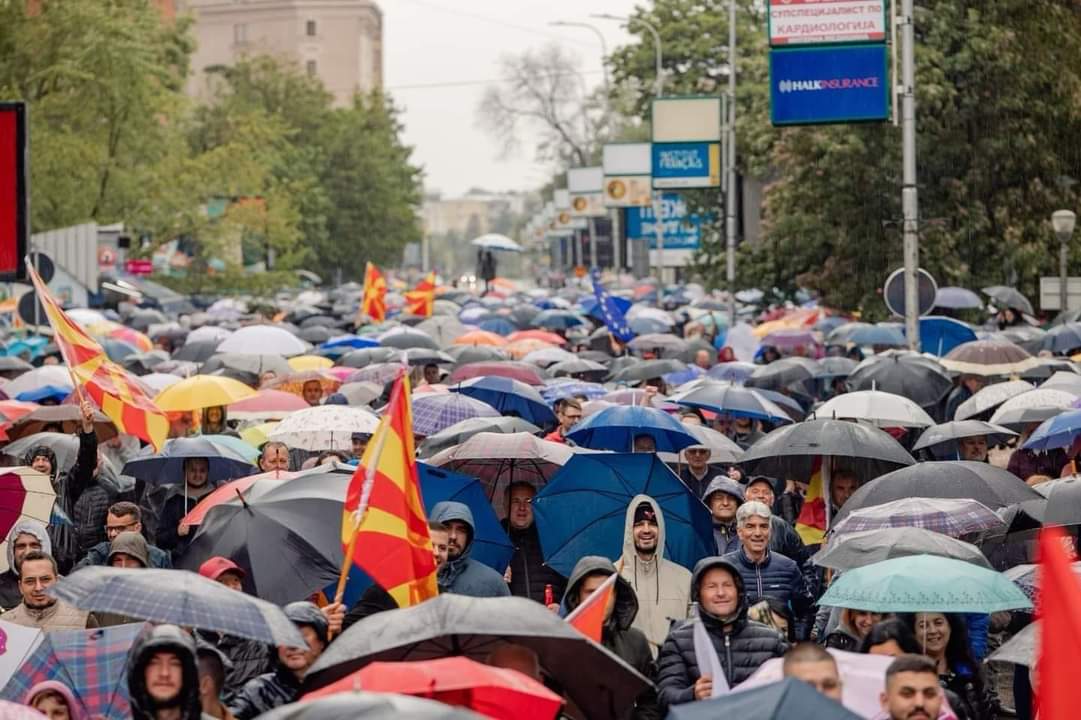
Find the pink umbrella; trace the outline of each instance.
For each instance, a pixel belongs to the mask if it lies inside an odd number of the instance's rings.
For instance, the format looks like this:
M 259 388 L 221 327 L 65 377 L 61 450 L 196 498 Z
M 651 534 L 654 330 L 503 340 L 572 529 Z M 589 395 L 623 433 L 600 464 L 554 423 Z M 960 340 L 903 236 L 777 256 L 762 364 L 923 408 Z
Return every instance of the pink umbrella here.
M 188 525 L 198 525 L 204 520 L 207 513 L 214 507 L 239 496 L 243 497 L 258 481 L 269 481 L 265 484 L 267 490 L 282 482 L 295 477 L 297 473 L 286 471 L 271 471 L 237 479 L 222 485 L 206 496 L 181 520 Z
M 262 389 L 253 396 L 240 400 L 228 406 L 228 414 L 231 419 L 246 420 L 252 419 L 265 420 L 281 420 L 293 411 L 305 409 L 310 406 L 304 399 L 293 393 L 270 389 Z
M 498 376 L 511 378 L 531 385 L 540 386 L 545 384 L 543 379 L 540 375 L 537 367 L 527 363 L 511 361 L 502 361 L 498 362 L 479 362 L 462 365 L 455 370 L 447 381 L 450 384 L 476 377 L 489 376 Z

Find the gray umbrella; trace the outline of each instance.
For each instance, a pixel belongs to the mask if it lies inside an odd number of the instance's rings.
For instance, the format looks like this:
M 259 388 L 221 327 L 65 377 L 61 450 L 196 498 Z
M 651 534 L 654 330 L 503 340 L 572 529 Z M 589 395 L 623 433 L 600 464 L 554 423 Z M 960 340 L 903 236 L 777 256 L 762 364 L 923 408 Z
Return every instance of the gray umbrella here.
M 810 558 L 816 565 L 842 571 L 897 557 L 926 554 L 952 558 L 979 565 L 990 569 L 990 565 L 977 546 L 934 531 L 913 527 L 894 527 L 833 536 L 826 547 Z
M 997 305 L 1018 310 L 1029 315 L 1035 315 L 1034 310 L 1030 301 L 1015 288 L 1004 286 L 990 286 L 982 289 L 982 291 L 991 298 Z
M 805 394 L 810 394 L 811 388 L 805 384 L 813 379 L 819 367 L 815 361 L 805 357 L 787 357 L 757 368 L 745 384 L 751 387 L 782 391 L 796 386 L 799 391 Z
M 221 353 L 209 358 L 200 370 L 201 374 L 208 374 L 223 369 L 237 370 L 242 372 L 260 376 L 265 372 L 272 372 L 278 375 L 284 375 L 293 371 L 283 356 L 275 354 L 253 354 Z
M 438 701 L 389 693 L 373 693 L 353 691 L 339 693 L 310 700 L 303 700 L 278 707 L 259 716 L 260 720 L 401 720 L 405 718 L 420 720 L 481 720 L 485 717 L 463 708 L 451 706 Z
M 439 344 L 429 335 L 421 330 L 405 327 L 400 327 L 391 329 L 379 336 L 380 343 L 385 347 L 390 347 L 402 349 L 415 348 L 427 348 L 433 350 L 439 350 Z
M 494 432 L 506 434 L 522 432 L 533 434 L 540 433 L 540 428 L 518 417 L 476 417 L 458 422 L 424 439 L 418 448 L 418 457 L 427 458 L 447 448 L 460 444 L 477 433 L 484 432 Z
M 613 653 L 589 639 L 539 603 L 520 597 L 478 598 L 454 594 L 443 594 L 435 598 L 407 608 L 387 611 L 361 620 L 349 628 L 329 646 L 305 677 L 304 690 L 309 691 L 323 687 L 375 661 L 420 660 L 459 655 L 481 660 L 502 643 L 509 642 L 525 646 L 537 654 L 544 674 L 556 682 L 569 699 L 589 718 L 619 718 L 630 710 L 635 698 L 650 686 L 649 681 Z
M 552 377 L 568 376 L 586 374 L 601 377 L 608 373 L 608 368 L 604 365 L 598 362 L 578 358 L 555 363 L 546 368 Z
M 373 364 L 399 361 L 402 353 L 396 348 L 373 347 L 354 350 L 343 355 L 336 361 L 335 365 L 346 367 L 361 368 Z
M 492 346 L 479 345 L 475 346 L 469 345 L 457 345 L 446 349 L 446 353 L 450 356 L 460 365 L 478 362 L 485 362 L 505 360 L 509 359 L 505 353 L 497 348 Z
M 687 366 L 684 362 L 676 359 L 658 359 L 656 360 L 646 360 L 629 366 L 615 372 L 610 379 L 614 382 L 621 383 L 629 383 L 638 382 L 685 370 Z
M 998 662 L 1011 663 L 1028 667 L 1034 667 L 1037 659 L 1036 650 L 1039 639 L 1039 631 L 1041 623 L 1037 620 L 1024 628 L 1016 635 L 1001 646 L 987 657 L 987 662 Z
M 979 420 L 965 420 L 944 423 L 933 426 L 924 431 L 912 449 L 914 452 L 923 449 L 969 437 L 987 436 L 989 445 L 1003 442 L 1018 433 L 1003 427 Z
M 1064 479 L 1055 484 L 1048 495 L 1044 519 L 1045 525 L 1071 525 L 1081 523 L 1081 478 L 1075 477 L 1074 478 Z
M 853 390 L 878 390 L 906 397 L 922 407 L 927 407 L 935 404 L 952 388 L 952 381 L 947 373 L 938 362 L 922 356 L 902 353 L 892 353 L 884 356 L 874 356 L 860 363 L 847 377 L 847 386 Z

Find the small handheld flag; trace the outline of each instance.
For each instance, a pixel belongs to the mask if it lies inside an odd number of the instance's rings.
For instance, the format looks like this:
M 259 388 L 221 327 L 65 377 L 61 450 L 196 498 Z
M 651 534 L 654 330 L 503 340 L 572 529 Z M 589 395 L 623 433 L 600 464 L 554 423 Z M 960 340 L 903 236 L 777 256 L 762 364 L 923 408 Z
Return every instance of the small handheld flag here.
M 621 343 L 627 343 L 636 336 L 630 328 L 623 313 L 612 297 L 601 283 L 598 269 L 594 268 L 591 273 L 591 277 L 594 293 L 598 303 L 597 311 L 601 314 L 610 334 Z
M 566 617 L 566 621 L 582 633 L 596 642 L 601 642 L 605 617 L 605 611 L 610 597 L 614 591 L 618 573 L 612 573 L 593 593 Z
M 694 625 L 693 630 L 693 640 L 696 663 L 702 675 L 709 675 L 712 682 L 712 690 L 711 697 L 717 697 L 730 693 L 725 671 L 708 633 L 699 616 L 696 614 L 692 621 Z

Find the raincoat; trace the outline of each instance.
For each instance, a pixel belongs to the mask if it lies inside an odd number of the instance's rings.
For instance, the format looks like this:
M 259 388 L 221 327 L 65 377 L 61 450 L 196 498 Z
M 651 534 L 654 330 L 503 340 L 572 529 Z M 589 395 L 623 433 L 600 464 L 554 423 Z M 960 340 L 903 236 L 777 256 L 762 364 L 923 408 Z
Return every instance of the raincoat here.
M 202 713 L 199 691 L 199 681 L 196 657 L 196 645 L 194 639 L 174 625 L 160 625 L 154 628 L 133 647 L 128 676 L 128 686 L 133 720 L 155 720 L 158 707 L 147 691 L 145 670 L 153 656 L 159 652 L 171 652 L 180 660 L 182 667 L 182 683 L 177 703 L 180 710 L 180 720 L 200 720 Z
M 456 520 L 465 523 L 469 529 L 469 541 L 459 557 L 448 561 L 438 570 L 438 581 L 440 591 L 479 597 L 495 597 L 510 596 L 510 591 L 502 576 L 490 567 L 469 557 L 472 547 L 475 526 L 471 510 L 465 504 L 452 501 L 445 501 L 437 504 L 432 510 L 432 520 L 445 523 Z

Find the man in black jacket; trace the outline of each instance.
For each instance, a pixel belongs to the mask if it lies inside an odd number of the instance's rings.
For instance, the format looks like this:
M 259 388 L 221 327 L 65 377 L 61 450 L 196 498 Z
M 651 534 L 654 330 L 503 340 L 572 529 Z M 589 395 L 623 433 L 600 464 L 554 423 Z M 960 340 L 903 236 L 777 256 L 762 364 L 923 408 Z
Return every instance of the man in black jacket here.
M 780 634 L 765 625 L 748 620 L 743 581 L 738 570 L 730 561 L 715 556 L 703 559 L 696 564 L 692 577 L 691 595 L 698 605 L 698 617 L 688 619 L 674 626 L 665 641 L 658 657 L 657 683 L 662 710 L 674 705 L 711 698 L 714 679 L 699 668 L 694 645 L 695 622 L 701 622 L 716 652 L 728 686 L 734 687 L 745 680 L 767 660 L 782 656 L 787 649 L 787 644 Z
M 617 577 L 614 591 L 605 612 L 605 620 L 602 632 L 602 645 L 650 680 L 654 679 L 655 667 L 648 641 L 641 631 L 631 626 L 638 609 L 638 600 L 631 585 L 621 577 Z M 568 613 L 573 611 L 593 593 L 608 577 L 617 573 L 615 565 L 606 558 L 598 556 L 584 556 L 576 564 L 568 581 L 567 589 L 562 602 Z M 650 720 L 661 717 L 655 691 L 651 689 L 638 697 L 632 716 L 633 720 Z
M 511 594 L 541 602 L 545 601 L 545 587 L 551 584 L 553 591 L 552 597 L 557 601 L 563 595 L 567 581 L 562 575 L 544 563 L 538 532 L 534 520 L 532 502 L 537 489 L 529 482 L 514 482 L 507 489 L 508 514 L 502 524 L 515 548 L 514 553 L 504 577 L 508 581 Z

